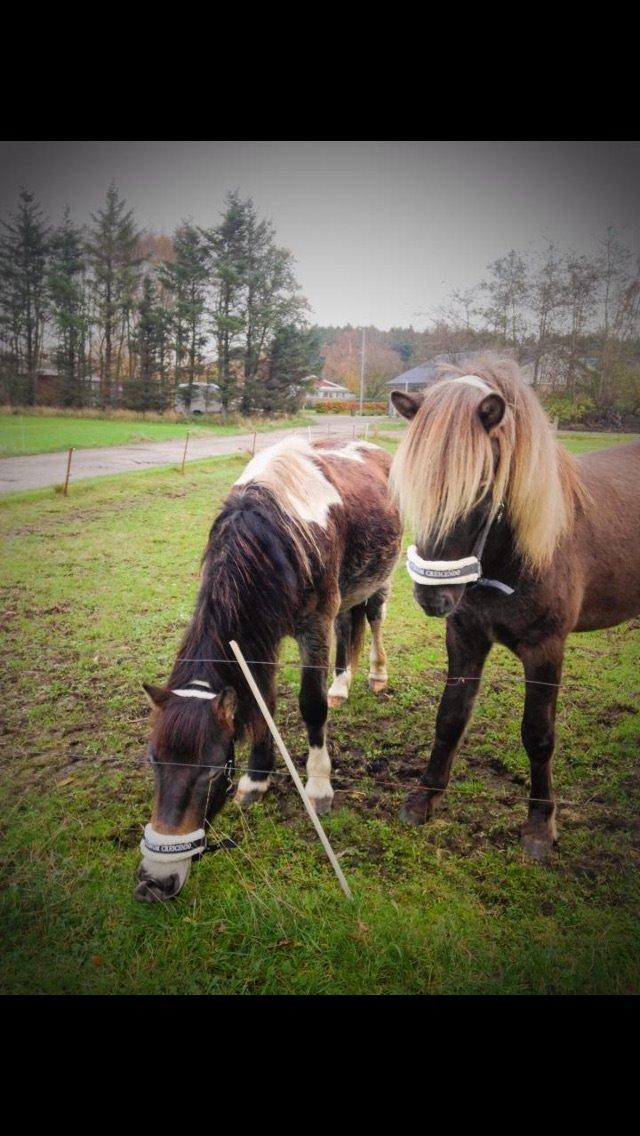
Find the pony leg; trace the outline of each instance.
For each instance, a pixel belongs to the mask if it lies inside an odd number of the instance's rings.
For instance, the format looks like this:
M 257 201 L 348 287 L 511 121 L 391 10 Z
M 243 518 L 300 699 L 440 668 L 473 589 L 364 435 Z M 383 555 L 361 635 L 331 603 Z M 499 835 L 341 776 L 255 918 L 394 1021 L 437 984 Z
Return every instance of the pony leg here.
M 351 683 L 357 667 L 364 633 L 365 611 L 365 604 L 358 604 L 348 611 L 339 614 L 335 621 L 336 641 L 336 660 L 334 680 L 328 694 L 328 704 L 331 709 L 343 704 L 348 699 Z
M 370 689 L 376 693 L 382 692 L 388 685 L 387 658 L 382 639 L 382 626 L 386 617 L 386 602 L 388 594 L 388 589 L 381 589 L 368 599 L 366 606 L 366 614 L 372 633 L 372 642 L 369 659 L 369 672 L 368 681 Z
M 264 720 L 260 717 L 260 722 L 253 730 L 253 741 L 248 763 L 248 769 L 239 780 L 234 799 L 240 805 L 247 806 L 262 800 L 270 784 L 270 774 L 274 764 L 274 748 L 272 736 Z M 271 713 L 273 714 L 276 702 L 274 668 L 269 668 L 269 672 L 261 684 L 263 696 Z M 266 671 L 267 667 L 259 669 Z
M 296 636 L 303 666 L 299 699 L 300 711 L 306 726 L 309 744 L 306 791 L 317 813 L 322 815 L 330 811 L 334 794 L 330 779 L 331 763 L 326 744 L 326 722 L 328 711 L 327 686 L 327 671 L 329 659 L 330 621 L 319 620 Z
M 328 706 L 334 708 L 343 704 L 348 698 L 352 679 L 351 656 L 352 622 L 351 611 L 345 611 L 338 614 L 335 620 L 336 650 L 336 657 L 334 679 L 328 693 Z
M 555 742 L 555 722 L 558 687 L 560 682 L 565 642 L 555 640 L 535 648 L 519 648 L 518 654 L 523 663 L 527 683 L 521 732 L 522 740 L 530 761 L 531 775 L 531 793 L 527 820 L 521 831 L 522 846 L 527 855 L 536 860 L 543 859 L 550 853 L 557 836 L 555 819 L 556 809 L 552 776 L 552 759 Z
M 447 621 L 448 676 L 436 718 L 436 736 L 426 771 L 421 780 L 422 787 L 409 794 L 400 811 L 399 818 L 403 822 L 416 825 L 424 823 L 432 814 L 448 784 L 453 760 L 471 713 L 478 689 L 481 675 L 492 642 L 476 627 L 466 625 L 452 616 Z

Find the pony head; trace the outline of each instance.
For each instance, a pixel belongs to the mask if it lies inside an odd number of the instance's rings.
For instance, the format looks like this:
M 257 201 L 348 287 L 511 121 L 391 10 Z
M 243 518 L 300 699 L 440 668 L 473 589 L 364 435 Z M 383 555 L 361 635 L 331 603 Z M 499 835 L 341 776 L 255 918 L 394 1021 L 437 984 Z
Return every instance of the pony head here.
M 546 416 L 534 393 L 526 385 L 516 364 L 508 358 L 476 357 L 467 368 L 443 367 L 438 381 L 419 397 L 396 391 L 390 396 L 397 411 L 412 422 L 393 462 L 390 480 L 402 510 L 414 529 L 418 556 L 427 560 L 455 561 L 471 556 L 475 542 L 503 505 L 519 556 L 529 570 L 538 571 L 549 563 L 572 518 L 579 481 L 571 457 L 558 447 Z M 432 614 L 449 615 L 461 600 L 465 585 L 425 586 L 417 585 L 418 601 Z
M 138 871 L 139 884 L 135 894 L 137 899 L 151 902 L 170 898 L 178 894 L 188 877 L 192 860 L 203 852 L 206 843 L 205 829 L 208 822 L 223 806 L 227 795 L 234 758 L 236 695 L 231 686 L 216 692 L 204 680 L 193 680 L 181 688 L 171 689 L 142 684 L 154 711 L 148 755 L 154 768 L 155 790 L 152 816 L 141 845 L 142 861 Z

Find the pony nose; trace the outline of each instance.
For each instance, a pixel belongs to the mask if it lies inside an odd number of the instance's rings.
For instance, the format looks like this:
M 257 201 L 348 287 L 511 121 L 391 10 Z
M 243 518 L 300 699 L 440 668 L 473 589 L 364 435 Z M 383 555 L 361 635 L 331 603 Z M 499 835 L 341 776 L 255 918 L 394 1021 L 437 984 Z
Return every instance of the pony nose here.
M 435 588 L 428 586 L 416 585 L 415 590 L 415 597 L 420 607 L 424 610 L 426 614 L 441 617 L 446 617 L 453 609 L 455 604 L 452 598 L 439 588 Z
M 190 872 L 191 860 L 182 861 L 167 865 L 144 859 L 138 868 L 137 877 L 140 882 L 134 892 L 134 898 L 141 902 L 163 902 L 179 894 L 185 884 Z

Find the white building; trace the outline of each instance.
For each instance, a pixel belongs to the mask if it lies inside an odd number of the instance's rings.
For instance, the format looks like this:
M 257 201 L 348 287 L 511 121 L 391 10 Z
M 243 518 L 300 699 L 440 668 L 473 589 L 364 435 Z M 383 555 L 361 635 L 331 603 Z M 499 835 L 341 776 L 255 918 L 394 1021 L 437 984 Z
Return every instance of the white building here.
M 313 405 L 323 401 L 332 400 L 346 401 L 355 399 L 353 392 L 341 385 L 323 378 L 316 378 L 307 399 L 308 404 Z

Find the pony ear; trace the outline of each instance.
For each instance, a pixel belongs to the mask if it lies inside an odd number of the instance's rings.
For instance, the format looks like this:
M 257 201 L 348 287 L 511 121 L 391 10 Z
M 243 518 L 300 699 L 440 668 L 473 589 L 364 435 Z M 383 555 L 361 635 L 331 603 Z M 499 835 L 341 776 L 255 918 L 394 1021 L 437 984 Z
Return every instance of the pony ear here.
M 393 406 L 400 415 L 410 420 L 414 417 L 421 405 L 423 400 L 423 395 L 411 395 L 405 392 L 397 391 L 393 391 L 390 396 Z
M 499 425 L 503 418 L 506 410 L 506 402 L 500 394 L 496 393 L 491 393 L 482 399 L 478 407 L 478 414 L 482 424 L 488 433 L 494 428 Z
M 142 685 L 148 700 L 152 707 L 157 708 L 162 708 L 167 702 L 170 693 L 167 689 L 142 682 Z
M 237 696 L 235 690 L 231 687 L 227 686 L 221 692 L 218 697 L 214 700 L 213 705 L 214 712 L 221 726 L 232 732 L 235 727 L 235 715 L 237 707 Z

